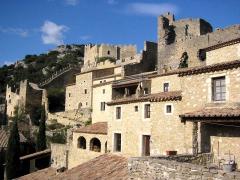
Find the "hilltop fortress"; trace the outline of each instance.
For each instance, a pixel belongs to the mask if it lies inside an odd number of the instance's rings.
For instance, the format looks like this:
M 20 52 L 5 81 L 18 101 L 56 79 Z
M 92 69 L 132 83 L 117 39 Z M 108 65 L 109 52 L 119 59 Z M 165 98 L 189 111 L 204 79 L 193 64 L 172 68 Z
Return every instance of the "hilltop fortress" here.
M 240 25 L 231 26 L 224 29 L 217 29 L 213 31 L 211 24 L 202 19 L 185 19 L 175 20 L 173 13 L 168 13 L 158 17 L 158 43 L 145 41 L 143 51 L 137 55 L 136 45 L 85 45 L 84 63 L 80 71 L 75 77 L 75 83 L 66 86 L 65 112 L 48 113 L 48 121 L 55 119 L 65 125 L 75 125 L 80 123 L 82 127 L 73 127 L 70 131 L 66 145 L 56 144 L 51 144 L 52 158 L 52 167 L 57 168 L 65 167 L 70 169 L 106 153 L 123 156 L 128 158 L 132 157 L 161 156 L 176 154 L 190 155 L 194 157 L 209 154 L 215 164 L 220 164 L 220 159 L 228 162 L 230 158 L 234 157 L 235 163 L 240 164 L 240 155 L 239 151 L 240 139 L 239 127 L 240 121 Z M 149 178 L 144 176 L 145 169 L 136 169 L 143 166 L 140 159 L 131 161 L 130 176 L 134 178 L 140 177 Z M 9 89 L 6 96 L 8 101 L 7 108 L 12 109 L 14 98 L 9 97 L 15 97 Z M 85 127 L 82 123 L 90 119 L 92 124 Z M 47 103 L 46 93 L 42 93 L 44 102 Z M 7 114 L 11 116 L 10 109 Z

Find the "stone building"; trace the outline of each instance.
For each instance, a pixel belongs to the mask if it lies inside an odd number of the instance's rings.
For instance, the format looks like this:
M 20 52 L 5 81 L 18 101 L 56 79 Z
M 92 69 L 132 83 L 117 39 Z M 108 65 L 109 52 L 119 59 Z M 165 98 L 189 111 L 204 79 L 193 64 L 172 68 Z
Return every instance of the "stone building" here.
M 14 111 L 16 106 L 22 106 L 25 110 L 30 116 L 30 118 L 32 114 L 30 113 L 34 113 L 34 108 L 38 108 L 41 107 L 43 99 L 44 90 L 39 88 L 36 84 L 28 82 L 27 80 L 23 80 L 25 81 L 21 81 L 20 84 L 19 88 L 15 89 L 15 90 L 11 87 L 7 86 L 6 91 L 7 110 L 7 114 L 9 117 L 13 117 L 14 115 Z
M 141 156 L 156 156 L 172 154 L 184 154 L 195 155 L 199 153 L 212 153 L 214 157 L 214 162 L 233 160 L 238 164 L 240 163 L 240 155 L 239 151 L 240 137 L 239 131 L 240 117 L 240 31 L 239 25 L 213 31 L 211 24 L 202 19 L 193 19 L 175 20 L 173 15 L 169 13 L 158 18 L 158 43 L 146 42 L 144 50 L 140 55 L 136 55 L 134 50 L 126 50 L 131 58 L 123 57 L 121 63 L 113 62 L 112 58 L 117 60 L 123 56 L 117 46 L 87 46 L 85 50 L 84 66 L 81 73 L 76 75 L 76 83 L 66 87 L 66 102 L 65 113 L 72 111 L 77 112 L 78 110 L 89 109 L 92 124 L 77 128 L 73 128 L 67 144 L 60 149 L 61 153 L 57 152 L 58 145 L 52 146 L 54 163 L 54 167 L 64 166 L 71 168 L 76 166 L 105 153 L 110 153 L 126 157 Z M 98 58 L 103 57 L 102 61 L 97 62 Z M 64 158 L 60 157 L 63 152 Z

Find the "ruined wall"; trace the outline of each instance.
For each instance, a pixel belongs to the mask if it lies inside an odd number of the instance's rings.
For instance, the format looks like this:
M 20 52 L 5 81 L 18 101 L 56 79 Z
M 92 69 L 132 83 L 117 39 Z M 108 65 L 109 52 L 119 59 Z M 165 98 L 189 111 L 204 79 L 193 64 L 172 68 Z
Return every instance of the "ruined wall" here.
M 51 143 L 51 167 L 58 169 L 63 167 L 68 168 L 68 149 L 67 145 L 63 144 L 61 144 Z
M 124 67 L 124 75 L 127 76 L 135 74 L 139 74 L 140 73 L 152 71 L 156 70 L 157 60 L 157 43 L 151 42 L 146 41 L 144 44 L 144 49 L 141 54 L 141 60 L 134 60 L 133 58 L 133 61 L 137 62 L 136 64 L 132 64 L 126 65 Z
M 211 25 L 207 22 L 203 20 L 199 19 L 178 20 L 178 21 L 173 20 L 169 20 L 164 16 L 160 16 L 158 20 L 158 72 L 160 73 L 165 71 L 168 69 L 177 69 L 179 65 L 182 56 L 184 52 L 187 52 L 188 58 L 188 63 L 189 67 L 197 66 L 201 65 L 205 65 L 206 62 L 199 59 L 199 50 L 216 44 L 238 38 L 240 37 L 240 25 L 237 25 L 222 29 L 211 32 Z M 169 30 L 169 26 L 173 28 Z M 163 20 L 165 18 L 166 22 Z
M 119 59 L 126 62 L 127 61 L 129 61 L 125 58 L 134 57 L 134 54 L 135 56 L 137 52 L 137 48 L 136 45 L 123 45 L 119 47 L 120 51 L 120 58 L 117 59 Z
M 195 165 L 190 163 L 186 163 L 168 160 L 153 158 L 131 158 L 128 163 L 128 166 L 130 179 L 136 180 L 139 179 L 143 180 L 152 179 L 170 180 L 177 179 L 189 180 L 192 179 L 196 180 L 209 179 L 215 180 L 222 179 L 228 179 L 230 180 L 235 179 L 239 179 L 240 177 L 240 173 L 236 172 L 226 173 L 221 170 L 219 170 L 215 168 L 209 168 L 205 166 Z
M 110 108 L 106 103 L 111 101 L 112 97 L 112 85 L 110 84 L 106 84 L 108 85 L 97 86 L 99 87 L 93 87 L 93 102 L 92 106 L 93 110 L 92 115 L 92 123 L 101 122 L 108 122 L 108 120 L 111 115 L 109 110 Z M 105 110 L 101 110 L 101 103 L 105 103 Z
M 206 61 L 206 65 L 209 65 L 217 63 L 227 62 L 231 61 L 238 60 L 240 59 L 240 43 L 239 43 L 232 45 L 228 46 L 213 50 L 207 52 L 206 55 L 207 60 Z
M 88 161 L 105 153 L 106 152 L 105 145 L 107 141 L 107 135 L 94 134 L 90 134 L 73 132 L 73 137 L 72 144 L 70 144 L 69 149 L 69 160 L 68 158 L 69 165 L 69 169 L 74 167 L 78 165 Z M 95 152 L 90 150 L 90 140 L 95 137 L 99 139 L 101 143 L 101 152 Z M 78 148 L 78 139 L 81 135 L 82 136 L 86 139 L 86 149 L 82 149 Z
M 151 120 L 153 119 L 149 118 L 145 119 L 144 116 L 144 105 L 148 102 L 138 102 L 140 103 L 135 103 L 119 105 L 111 106 L 111 117 L 108 123 L 108 148 L 111 152 L 128 156 L 128 157 L 133 156 L 142 156 L 142 136 L 145 135 L 151 135 Z M 121 133 L 122 144 L 121 145 L 121 152 L 114 152 L 113 139 L 115 138 L 113 137 L 114 133 Z M 121 119 L 116 119 L 116 107 L 121 107 L 122 117 Z M 138 110 L 136 113 L 135 110 L 135 106 L 138 106 Z

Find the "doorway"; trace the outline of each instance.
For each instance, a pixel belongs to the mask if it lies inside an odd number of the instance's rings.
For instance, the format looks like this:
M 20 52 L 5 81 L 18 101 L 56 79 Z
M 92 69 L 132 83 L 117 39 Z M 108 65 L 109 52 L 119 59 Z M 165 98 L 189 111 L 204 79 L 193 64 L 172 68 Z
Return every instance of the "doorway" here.
M 143 135 L 142 138 L 142 156 L 150 156 L 150 135 Z

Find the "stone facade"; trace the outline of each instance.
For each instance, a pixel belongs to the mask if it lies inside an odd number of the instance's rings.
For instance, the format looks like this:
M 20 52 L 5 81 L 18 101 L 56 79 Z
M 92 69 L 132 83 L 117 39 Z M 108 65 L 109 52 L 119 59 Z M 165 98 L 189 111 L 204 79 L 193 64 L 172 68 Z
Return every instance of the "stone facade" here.
M 68 163 L 68 168 L 71 168 L 76 166 L 80 164 L 88 161 L 107 152 L 107 137 L 106 135 L 96 134 L 78 133 L 73 132 L 72 144 L 69 147 L 69 155 L 68 159 L 69 165 Z M 97 138 L 100 142 L 101 144 L 100 148 L 100 152 L 96 152 L 96 151 L 90 149 L 90 142 L 93 138 Z M 79 137 L 84 137 L 86 141 L 86 145 L 85 149 L 79 147 Z
M 159 16 L 158 21 L 158 71 L 163 72 L 172 69 L 177 69 L 179 65 L 182 56 L 185 51 L 188 56 L 188 66 L 190 67 L 202 65 L 206 65 L 206 62 L 202 60 L 199 55 L 199 50 L 219 43 L 228 41 L 234 39 L 239 38 L 240 34 L 240 26 L 238 25 L 233 26 L 222 29 L 217 30 L 213 32 L 210 24 L 204 20 L 200 19 L 187 19 L 175 20 L 173 14 L 169 13 L 165 15 Z
M 213 168 L 194 164 L 174 161 L 175 160 L 169 160 L 154 158 L 131 158 L 128 163 L 129 177 L 129 179 L 138 180 L 147 180 L 151 179 L 172 180 L 179 179 L 190 180 L 194 179 L 195 180 L 209 179 L 213 180 L 226 179 L 231 180 L 240 178 L 240 173 L 238 172 L 227 173 L 217 169 L 218 168 Z

